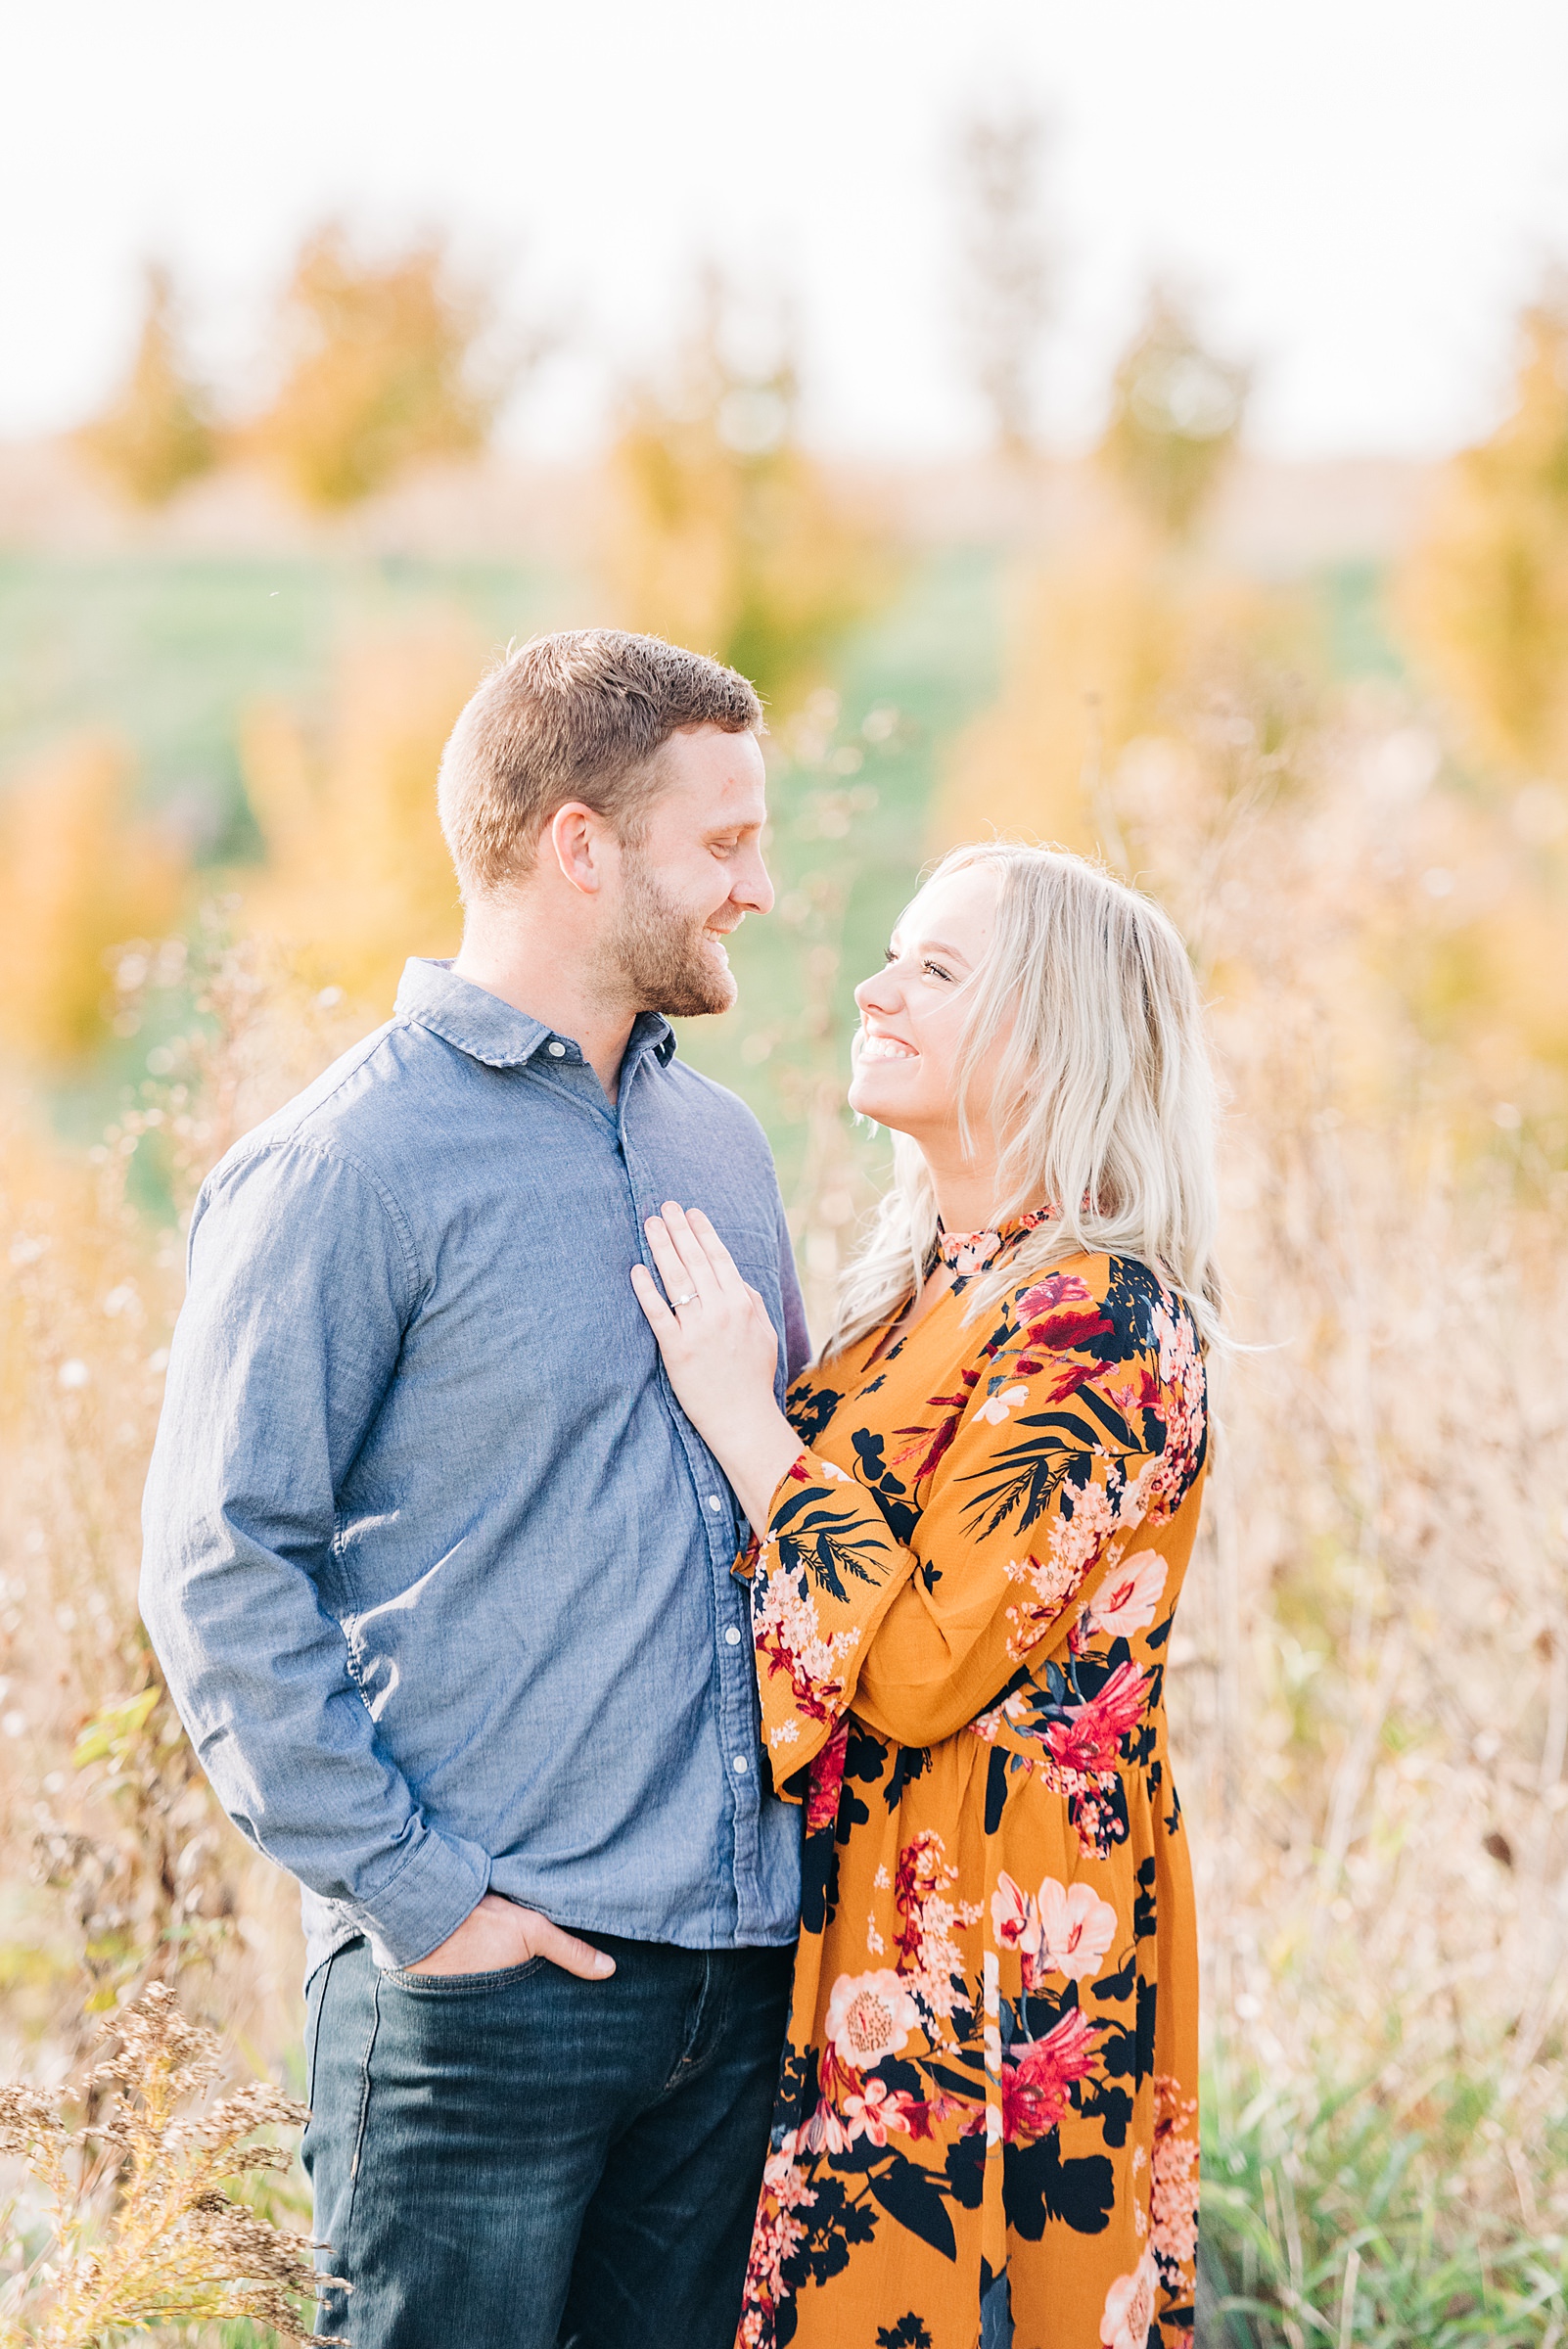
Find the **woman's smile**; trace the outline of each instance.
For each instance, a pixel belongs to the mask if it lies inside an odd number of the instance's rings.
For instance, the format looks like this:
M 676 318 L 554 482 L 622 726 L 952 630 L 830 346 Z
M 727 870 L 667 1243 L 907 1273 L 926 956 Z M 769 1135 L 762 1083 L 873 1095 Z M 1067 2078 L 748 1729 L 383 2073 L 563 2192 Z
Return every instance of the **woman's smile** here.
M 857 1057 L 860 1064 L 918 1058 L 919 1054 L 915 1047 L 893 1036 L 862 1029 L 859 1039 Z

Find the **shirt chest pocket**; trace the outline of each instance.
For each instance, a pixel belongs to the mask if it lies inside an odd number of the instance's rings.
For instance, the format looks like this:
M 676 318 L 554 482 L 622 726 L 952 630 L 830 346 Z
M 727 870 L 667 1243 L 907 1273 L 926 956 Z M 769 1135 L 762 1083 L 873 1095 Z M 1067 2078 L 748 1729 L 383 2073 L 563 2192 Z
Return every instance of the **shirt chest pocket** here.
M 761 1295 L 776 1318 L 780 1309 L 780 1274 L 778 1230 L 732 1218 L 721 1221 L 717 1213 L 711 1218 L 743 1278 Z

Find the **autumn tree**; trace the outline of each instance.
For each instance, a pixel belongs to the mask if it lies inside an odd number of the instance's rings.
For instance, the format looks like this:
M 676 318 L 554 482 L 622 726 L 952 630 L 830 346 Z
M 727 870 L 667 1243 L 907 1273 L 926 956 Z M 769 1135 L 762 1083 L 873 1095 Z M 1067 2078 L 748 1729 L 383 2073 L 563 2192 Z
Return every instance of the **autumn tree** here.
M 287 367 L 272 407 L 250 429 L 250 444 L 284 477 L 303 503 L 323 511 L 351 507 L 420 460 L 471 454 L 484 447 L 515 368 L 483 375 L 475 348 L 492 321 L 492 302 L 484 289 L 458 279 L 442 241 L 430 238 L 388 261 L 375 262 L 355 254 L 342 226 L 330 223 L 305 242 L 281 303 L 278 333 Z
M 691 645 L 737 667 L 771 700 L 787 700 L 815 672 L 834 638 L 876 600 L 886 581 L 886 561 L 798 436 L 798 382 L 787 355 L 761 369 L 737 364 L 726 345 L 726 291 L 715 278 L 706 285 L 700 320 L 665 385 L 646 381 L 627 395 L 610 460 L 607 563 L 615 595 L 626 623 Z
M 1248 372 L 1206 349 L 1183 308 L 1168 291 L 1155 288 L 1143 323 L 1113 378 L 1110 418 L 1098 451 L 1103 465 L 1153 527 L 1174 540 L 1188 534 L 1217 484 L 1239 438 L 1248 387 Z
M 266 938 L 312 988 L 337 988 L 375 1018 L 389 1013 L 406 955 L 455 953 L 462 930 L 457 886 L 438 821 L 434 781 L 447 734 L 484 667 L 485 647 L 459 622 L 438 616 L 343 648 L 326 724 L 314 728 L 281 704 L 262 705 L 249 713 L 243 743 L 246 787 L 265 844 L 265 864 L 247 878 L 242 895 L 242 924 L 252 935 Z
M 108 950 L 129 938 L 160 936 L 177 917 L 189 875 L 183 846 L 168 827 L 135 809 L 133 766 L 123 747 L 112 737 L 83 735 L 57 748 L 9 783 L 0 809 L 0 1043 L 19 1057 L 56 1070 L 87 1058 L 107 1037 Z
M 1557 284 L 1522 316 L 1519 362 L 1512 410 L 1493 436 L 1460 453 L 1445 471 L 1429 531 L 1407 567 L 1397 597 L 1411 639 L 1466 720 L 1473 749 L 1513 774 L 1568 776 L 1568 284 Z
M 76 435 L 77 444 L 130 501 L 149 508 L 165 504 L 184 484 L 208 471 L 216 459 L 217 445 L 208 394 L 189 373 L 182 356 L 171 278 L 164 267 L 151 263 L 146 270 L 143 318 L 136 353 L 129 375 L 108 408 Z

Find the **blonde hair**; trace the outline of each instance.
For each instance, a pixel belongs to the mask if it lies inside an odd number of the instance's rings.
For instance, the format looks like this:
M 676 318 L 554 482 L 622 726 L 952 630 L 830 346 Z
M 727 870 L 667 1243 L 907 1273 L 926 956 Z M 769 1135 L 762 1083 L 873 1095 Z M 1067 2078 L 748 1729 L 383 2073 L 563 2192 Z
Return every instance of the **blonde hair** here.
M 1067 851 L 1000 840 L 954 850 L 927 877 L 927 884 L 981 865 L 996 869 L 1000 883 L 992 946 L 981 969 L 965 984 L 972 994 L 957 1058 L 959 1131 L 966 1148 L 982 1106 L 1000 1143 L 993 1216 L 1000 1221 L 1048 1204 L 1051 1217 L 971 1288 L 965 1317 L 981 1313 L 1049 1266 L 1082 1252 L 1139 1259 L 1188 1304 L 1205 1346 L 1221 1336 L 1221 1292 L 1215 1251 L 1218 1211 L 1214 1161 L 1217 1098 L 1198 989 L 1179 935 L 1160 906 L 1093 862 Z M 843 1276 L 837 1320 L 823 1353 L 832 1354 L 888 1320 L 924 1281 L 938 1234 L 938 1201 L 923 1155 L 912 1138 L 894 1135 L 894 1176 L 868 1238 Z M 992 1098 L 983 1105 L 974 1098 L 978 1072 L 1001 1037 Z

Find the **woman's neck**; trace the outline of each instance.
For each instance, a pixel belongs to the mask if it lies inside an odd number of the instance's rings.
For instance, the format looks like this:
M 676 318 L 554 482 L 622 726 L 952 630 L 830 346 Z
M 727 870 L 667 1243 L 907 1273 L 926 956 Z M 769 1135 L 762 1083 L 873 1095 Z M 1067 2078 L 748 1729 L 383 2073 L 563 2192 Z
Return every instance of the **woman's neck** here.
M 955 1150 L 951 1157 L 938 1155 L 922 1146 L 922 1153 L 933 1184 L 944 1228 L 950 1232 L 969 1232 L 992 1226 L 997 1205 L 997 1172 L 994 1156 L 989 1153 L 964 1159 Z

